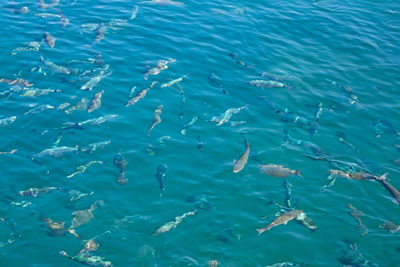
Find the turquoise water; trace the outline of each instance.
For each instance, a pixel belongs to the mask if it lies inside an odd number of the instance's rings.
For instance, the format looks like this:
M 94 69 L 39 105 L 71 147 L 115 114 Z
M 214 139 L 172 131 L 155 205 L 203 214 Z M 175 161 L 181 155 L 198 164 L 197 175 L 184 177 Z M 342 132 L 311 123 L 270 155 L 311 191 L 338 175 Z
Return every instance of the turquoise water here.
M 393 197 L 378 181 L 337 178 L 334 186 L 326 187 L 330 168 L 350 172 L 364 171 L 377 176 L 388 173 L 388 182 L 400 189 L 399 167 L 394 164 L 400 153 L 393 145 L 400 143 L 396 130 L 400 131 L 399 111 L 400 65 L 400 3 L 396 1 L 212 1 L 186 1 L 182 4 L 137 3 L 128 1 L 59 0 L 41 10 L 40 1 L 12 2 L 3 0 L 0 15 L 1 28 L 0 57 L 2 64 L 0 89 L 0 119 L 12 118 L 1 123 L 1 152 L 13 152 L 0 155 L 1 193 L 0 218 L 1 266 L 77 266 L 81 264 L 60 255 L 61 250 L 74 257 L 83 249 L 84 243 L 69 233 L 59 234 L 50 231 L 45 221 L 65 222 L 64 228 L 70 227 L 75 211 L 89 209 L 94 202 L 93 218 L 85 224 L 73 227 L 82 240 L 94 240 L 100 247 L 88 254 L 102 257 L 116 266 L 211 266 L 210 260 L 218 261 L 220 266 L 266 266 L 283 262 L 313 266 L 342 266 L 340 261 L 350 241 L 357 244 L 359 264 L 353 260 L 353 266 L 397 266 L 400 259 L 399 232 L 391 233 L 378 227 L 388 220 L 400 225 L 400 210 Z M 290 176 L 292 207 L 303 211 L 319 228 L 313 232 L 292 220 L 258 235 L 256 229 L 265 227 L 277 216 L 280 209 L 271 202 L 284 206 L 287 193 L 282 179 L 260 173 L 258 164 L 278 164 L 301 172 L 303 177 Z M 245 151 L 243 136 L 248 140 L 250 151 L 248 162 L 239 173 L 232 172 L 234 163 Z M 103 91 L 100 107 L 89 114 L 87 105 L 75 105 L 86 97 L 89 104 L 95 93 Z M 168 232 L 153 235 L 158 228 L 176 217 L 194 211 Z M 229 109 L 245 107 L 220 126 L 212 119 Z M 153 83 L 157 81 L 144 97 L 128 107 L 131 87 L 136 86 L 133 97 Z M 122 172 L 127 182 L 119 185 L 117 178 L 121 173 L 113 158 L 120 153 L 127 163 Z M 250 81 L 259 79 L 279 83 L 284 87 L 267 88 L 251 86 Z M 33 196 L 21 196 L 19 190 L 53 187 L 59 188 Z M 58 90 L 34 97 L 23 96 L 30 88 Z M 368 232 L 349 214 L 348 202 L 363 214 L 358 216 Z M 147 134 L 158 105 L 163 105 L 159 123 Z M 101 161 L 70 178 L 76 167 L 91 161 Z M 90 143 L 111 141 L 89 154 L 86 149 Z M 80 90 L 92 77 L 99 77 L 92 90 Z M 46 31 L 56 39 L 53 49 L 43 38 Z M 41 151 L 64 146 L 72 151 L 63 153 Z M 22 51 L 30 42 L 39 42 L 41 48 Z M 165 177 L 155 175 L 161 163 L 166 166 Z M 86 120 L 116 114 L 105 121 L 85 122 Z M 197 116 L 198 120 L 181 134 L 182 127 Z M 316 145 L 330 155 L 324 157 L 312 150 Z M 59 12 L 71 21 L 62 28 Z M 161 84 L 181 77 L 182 81 L 166 87 Z M 29 81 L 33 86 L 16 85 L 18 78 Z M 42 105 L 52 106 L 36 113 L 28 111 Z M 344 133 L 347 145 L 336 136 L 338 131 Z M 155 75 L 143 75 L 158 64 Z M 73 200 L 71 191 L 83 194 L 79 199 Z M 26 13 L 20 11 L 24 5 L 30 10 Z M 59 106 L 65 103 L 71 104 L 63 109 Z M 321 102 L 322 109 L 315 108 Z

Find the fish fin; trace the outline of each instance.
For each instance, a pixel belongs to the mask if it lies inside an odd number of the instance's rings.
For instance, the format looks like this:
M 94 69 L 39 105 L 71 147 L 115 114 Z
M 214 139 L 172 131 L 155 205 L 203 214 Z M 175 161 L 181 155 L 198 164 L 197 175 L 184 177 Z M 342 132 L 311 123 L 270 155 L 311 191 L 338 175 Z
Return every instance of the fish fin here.
M 387 179 L 388 173 L 384 173 L 384 174 L 378 177 L 377 176 L 377 180 L 382 181 L 386 181 Z
M 309 155 L 304 155 L 307 157 L 311 159 L 316 160 L 322 161 L 326 159 L 322 157 L 316 157 Z
M 301 173 L 301 170 L 299 169 L 297 170 L 296 171 L 296 175 L 302 178 L 304 178 Z
M 256 230 L 258 233 L 258 235 L 260 235 L 265 231 L 267 230 L 264 228 L 260 229 L 256 229 Z

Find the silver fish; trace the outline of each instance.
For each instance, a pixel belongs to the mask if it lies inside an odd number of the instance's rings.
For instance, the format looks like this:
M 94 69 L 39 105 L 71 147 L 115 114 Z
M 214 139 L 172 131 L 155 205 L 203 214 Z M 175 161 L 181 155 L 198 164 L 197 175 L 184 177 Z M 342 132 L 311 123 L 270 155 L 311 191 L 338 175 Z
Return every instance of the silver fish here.
M 134 97 L 130 99 L 126 105 L 126 107 L 133 105 L 138 102 L 138 101 L 146 96 L 148 90 L 152 88 L 157 82 L 158 81 L 153 81 L 151 85 L 147 88 L 137 93 Z
M 171 229 L 175 228 L 182 222 L 184 218 L 188 216 L 192 216 L 196 214 L 197 210 L 196 209 L 193 211 L 184 213 L 183 215 L 175 217 L 176 218 L 172 221 L 168 222 L 165 224 L 156 229 L 153 233 L 153 236 L 170 231 Z
M 19 47 L 12 50 L 12 55 L 16 55 L 18 53 L 16 52 L 29 51 L 39 51 L 39 49 L 41 45 L 41 43 L 34 41 L 30 42 L 29 42 L 26 47 Z
M 392 185 L 386 180 L 387 178 L 387 173 L 384 174 L 378 177 L 376 176 L 375 175 L 373 179 L 374 179 L 380 182 L 391 195 L 395 198 L 396 204 L 400 206 L 400 192 Z
M 107 145 L 111 143 L 111 142 L 109 139 L 108 141 L 104 141 L 90 144 L 86 147 L 81 148 L 80 151 L 88 153 L 93 153 L 98 148 L 103 148 Z
M 44 35 L 44 38 L 47 44 L 52 48 L 55 46 L 56 39 L 47 32 L 46 32 L 42 35 Z
M 167 82 L 162 84 L 160 87 L 162 88 L 167 87 L 169 87 L 177 83 L 182 81 L 183 79 L 187 77 L 187 74 L 181 77 Z
M 104 90 L 101 91 L 96 93 L 91 101 L 89 106 L 88 113 L 90 113 L 99 108 L 100 108 L 101 104 L 101 99 L 102 95 L 104 92 Z
M 217 117 L 215 116 L 210 120 L 213 122 L 217 122 L 216 126 L 219 126 L 229 121 L 229 120 L 233 115 L 238 113 L 242 110 L 247 108 L 247 106 L 248 105 L 237 108 L 231 108 L 225 111 L 224 113 Z
M 298 176 L 302 177 L 300 170 L 292 170 L 283 166 L 283 165 L 268 164 L 264 165 L 260 164 L 259 167 L 261 173 L 267 174 L 271 176 L 282 178 L 294 175 L 298 175 Z
M 36 13 L 35 16 L 43 18 L 60 18 L 60 15 L 51 13 Z
M 106 31 L 106 27 L 105 27 L 104 23 L 100 23 L 96 29 L 96 35 L 94 41 L 94 42 L 98 42 L 104 38 L 104 35 Z
M 248 142 L 246 138 L 244 137 L 245 146 L 246 150 L 245 151 L 235 163 L 233 167 L 233 172 L 236 173 L 240 172 L 244 167 L 247 163 L 250 150 Z
M 55 158 L 59 158 L 64 156 L 65 153 L 74 153 L 78 152 L 78 145 L 74 147 L 66 147 L 66 146 L 50 148 L 51 149 L 46 149 L 41 152 L 37 153 L 33 155 L 33 158 L 39 158 L 45 156 L 51 156 Z
M 152 1 L 147 1 L 139 2 L 139 4 L 144 4 L 148 3 L 151 4 L 168 5 L 184 5 L 184 3 L 183 2 L 179 2 L 170 0 L 150 0 Z
M 186 135 L 186 130 L 196 122 L 199 118 L 199 116 L 194 116 L 196 117 L 193 117 L 191 121 L 186 124 L 182 127 L 181 132 L 182 135 Z
M 287 212 L 278 217 L 266 227 L 261 229 L 256 229 L 260 236 L 263 232 L 264 232 L 272 228 L 273 227 L 283 224 L 285 224 L 285 225 L 290 221 L 294 219 L 304 212 L 301 210 L 293 210 L 288 212 Z
M 44 65 L 50 69 L 55 72 L 57 72 L 65 74 L 70 74 L 70 70 L 67 68 L 63 66 L 58 65 L 50 61 L 44 60 L 42 56 L 41 57 L 41 63 L 42 61 Z
M 61 90 L 57 89 L 29 89 L 25 91 L 21 95 L 21 96 L 28 97 L 34 97 L 44 95 L 48 95 L 50 93 L 58 93 L 62 92 Z
M 249 85 L 257 87 L 269 88 L 280 87 L 285 87 L 285 83 L 284 85 L 283 83 L 271 80 L 252 80 L 248 82 Z
M 69 108 L 65 110 L 65 113 L 69 114 L 73 111 L 75 110 L 79 110 L 82 111 L 87 109 L 88 105 L 88 99 L 84 97 L 85 98 L 83 98 L 77 103 L 73 106 L 72 106 Z
M 82 173 L 84 173 L 88 167 L 90 167 L 92 165 L 97 163 L 98 164 L 103 164 L 103 162 L 101 161 L 91 161 L 87 163 L 79 166 L 77 168 L 76 166 L 75 172 L 70 175 L 67 176 L 67 178 L 71 178 L 77 174 Z
M 104 78 L 108 76 L 112 73 L 112 71 L 106 74 L 101 73 L 100 75 L 96 76 L 93 77 L 80 88 L 82 90 L 87 90 L 91 91 L 95 85 L 96 85 Z
M 24 190 L 18 191 L 19 195 L 24 196 L 31 196 L 36 197 L 40 194 L 43 193 L 47 193 L 54 190 L 60 191 L 64 191 L 61 188 L 57 187 L 46 187 L 42 188 L 31 188 Z
M 98 125 L 104 122 L 112 119 L 118 116 L 119 115 L 113 114 L 107 114 L 109 115 L 102 116 L 97 118 L 91 119 L 84 121 L 78 123 L 79 127 L 80 126 L 87 124 L 94 125 Z
M 36 106 L 35 108 L 34 108 L 24 113 L 26 115 L 30 114 L 34 114 L 38 113 L 47 109 L 54 109 L 54 106 L 49 105 L 45 104 L 43 105 Z
M 147 80 L 149 75 L 157 75 L 163 70 L 167 69 L 168 67 L 168 63 L 174 62 L 177 60 L 173 59 L 170 59 L 172 60 L 159 60 L 156 65 L 155 67 L 149 69 L 144 75 L 144 79 Z
M 395 233 L 399 231 L 400 231 L 400 225 L 396 225 L 396 224 L 390 221 L 386 221 L 384 224 L 380 225 L 379 224 L 379 228 L 383 229 L 391 233 Z
M 148 128 L 147 134 L 148 136 L 150 135 L 150 131 L 158 124 L 162 121 L 160 116 L 161 116 L 163 105 L 159 105 L 157 109 L 154 112 L 153 117 L 153 121 L 152 125 Z
M 17 118 L 16 116 L 12 116 L 7 118 L 1 119 L 0 120 L 0 127 L 5 127 L 13 123 Z
M 131 17 L 130 20 L 134 20 L 136 17 L 139 10 L 139 6 L 135 6 L 132 11 L 131 13 Z

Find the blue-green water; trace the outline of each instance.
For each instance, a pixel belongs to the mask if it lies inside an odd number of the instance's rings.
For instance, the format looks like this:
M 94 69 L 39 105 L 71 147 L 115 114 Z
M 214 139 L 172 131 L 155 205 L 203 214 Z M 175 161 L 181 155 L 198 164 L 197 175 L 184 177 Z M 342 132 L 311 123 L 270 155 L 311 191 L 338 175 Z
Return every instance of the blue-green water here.
M 339 259 L 347 248 L 345 240 L 355 242 L 365 264 L 353 262 L 353 266 L 398 266 L 400 258 L 399 232 L 391 233 L 378 227 L 388 220 L 400 225 L 399 207 L 392 196 L 378 181 L 337 178 L 333 186 L 324 188 L 331 169 L 353 172 L 363 171 L 378 176 L 388 172 L 388 182 L 400 189 L 399 173 L 400 153 L 393 145 L 400 143 L 396 130 L 400 130 L 399 92 L 400 84 L 400 3 L 396 1 L 186 1 L 182 4 L 137 3 L 129 1 L 61 0 L 47 3 L 47 9 L 40 9 L 40 1 L 2 2 L 0 36 L 1 79 L 0 106 L 2 123 L 0 152 L 13 152 L 0 155 L 1 193 L 0 218 L 1 266 L 77 266 L 81 264 L 60 255 L 61 250 L 74 257 L 83 249 L 84 243 L 69 233 L 54 237 L 45 222 L 46 218 L 71 226 L 74 211 L 88 209 L 97 202 L 92 218 L 85 224 L 73 227 L 82 240 L 94 239 L 100 247 L 88 254 L 102 257 L 116 266 L 212 266 L 210 261 L 217 260 L 220 266 L 265 266 L 283 262 L 313 266 L 343 266 Z M 319 228 L 313 232 L 292 220 L 258 235 L 256 230 L 269 224 L 280 210 L 271 201 L 284 206 L 287 193 L 282 179 L 260 173 L 258 164 L 279 164 L 294 170 L 301 169 L 302 177 L 290 176 L 292 207 L 303 211 Z M 243 170 L 237 173 L 232 172 L 233 164 L 245 151 L 243 136 L 249 141 L 250 156 Z M 113 162 L 119 151 L 127 163 L 124 174 L 128 182 L 121 185 L 116 182 L 120 171 Z M 192 210 L 174 229 L 154 236 L 156 228 Z M 85 97 L 89 104 L 95 93 L 102 91 L 101 107 L 89 113 L 87 105 L 76 105 Z M 246 107 L 219 126 L 212 119 L 230 108 Z M 285 87 L 266 88 L 250 86 L 248 81 L 261 79 L 281 83 Z M 133 97 L 153 83 L 158 81 L 138 102 L 127 107 L 131 88 L 136 86 Z M 21 196 L 18 191 L 46 187 L 62 188 L 33 196 Z M 167 166 L 163 191 L 155 176 L 159 164 Z M 73 152 L 48 155 L 37 154 L 53 147 L 70 147 Z M 358 221 L 350 215 L 349 203 L 365 215 L 358 216 L 367 229 L 358 230 Z M 52 89 L 57 91 L 34 97 L 23 96 L 30 89 Z M 163 105 L 160 122 L 147 134 L 158 105 Z M 83 151 L 91 143 L 110 141 L 107 145 L 90 153 Z M 102 161 L 71 177 L 76 167 L 91 161 Z M 93 77 L 101 77 L 91 91 L 79 89 Z M 103 122 L 89 123 L 84 121 L 112 114 L 119 115 Z M 56 39 L 53 49 L 43 40 L 46 31 Z M 23 51 L 17 47 L 28 47 L 29 42 L 40 42 L 40 48 Z M 75 200 L 71 199 L 71 189 L 88 195 Z M 41 105 L 54 107 L 36 113 L 27 111 Z M 182 127 L 197 116 L 198 120 L 181 134 Z M 180 77 L 184 79 L 169 87 L 161 84 Z M 337 131 L 343 132 L 350 145 L 338 140 Z M 322 157 L 313 149 L 317 146 L 330 155 Z M 64 28 L 59 20 L 65 16 L 71 21 Z M 16 85 L 18 77 L 34 84 Z M 155 75 L 143 75 L 158 64 Z M 30 10 L 26 13 L 20 11 L 24 5 Z M 60 108 L 62 103 L 69 103 L 70 107 Z M 160 60 L 169 61 L 166 66 Z M 322 109 L 315 108 L 321 102 Z

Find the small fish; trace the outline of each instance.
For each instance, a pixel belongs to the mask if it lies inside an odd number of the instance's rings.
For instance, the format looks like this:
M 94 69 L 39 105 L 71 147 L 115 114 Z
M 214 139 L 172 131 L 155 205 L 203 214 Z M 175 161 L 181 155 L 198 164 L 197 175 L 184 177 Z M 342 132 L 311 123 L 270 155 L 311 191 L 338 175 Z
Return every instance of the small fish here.
M 57 110 L 63 110 L 71 105 L 70 103 L 66 102 L 61 104 L 57 107 Z
M 61 192 L 63 191 L 61 188 L 57 187 L 45 187 L 43 188 L 31 188 L 24 190 L 18 191 L 19 195 L 24 196 L 29 196 L 36 197 L 40 194 L 45 193 L 47 193 L 54 190 L 61 191 Z
M 132 97 L 135 92 L 136 88 L 136 86 L 135 86 L 131 88 L 130 91 L 129 97 Z
M 158 124 L 162 122 L 160 121 L 162 121 L 160 116 L 162 112 L 163 105 L 159 105 L 157 109 L 154 112 L 153 117 L 153 121 L 152 125 L 148 128 L 147 135 L 150 136 L 150 131 Z
M 107 145 L 111 143 L 111 141 L 109 140 L 100 142 L 94 143 L 92 143 L 90 144 L 86 147 L 81 148 L 80 151 L 85 152 L 90 154 L 94 152 L 97 148 L 101 148 L 102 149 Z
M 88 113 L 90 113 L 99 108 L 100 108 L 101 104 L 101 99 L 102 95 L 104 92 L 104 90 L 101 91 L 96 93 L 91 101 L 89 106 Z
M 208 82 L 213 86 L 217 88 L 221 89 L 222 93 L 225 93 L 223 94 L 228 95 L 228 93 L 224 88 L 219 77 L 213 73 L 210 73 L 208 77 Z
M 100 23 L 97 27 L 95 31 L 96 33 L 96 35 L 94 41 L 95 43 L 98 42 L 104 38 L 104 35 L 106 31 L 106 27 L 105 27 L 104 23 Z
M 302 177 L 300 170 L 292 170 L 283 166 L 283 165 L 268 164 L 266 165 L 259 165 L 260 172 L 272 176 L 280 178 L 288 177 L 289 176 L 296 175 Z
M 202 150 L 204 143 L 200 140 L 200 136 L 197 136 L 197 147 L 200 152 L 202 152 Z
M 125 170 L 127 163 L 127 162 L 120 152 L 119 153 L 114 155 L 114 163 L 120 171 L 120 174 L 118 175 L 116 180 L 118 184 L 122 185 L 128 182 L 128 179 L 125 178 Z
M 373 175 L 362 171 L 360 172 L 346 172 L 344 171 L 331 169 L 330 171 L 329 169 L 329 174 L 332 175 L 348 179 L 363 180 L 374 179 L 377 177 Z
M 47 95 L 51 93 L 58 93 L 62 92 L 61 90 L 57 89 L 29 89 L 25 91 L 21 95 L 21 96 L 26 97 L 34 97 L 43 95 Z
M 219 126 L 229 121 L 231 117 L 235 114 L 237 114 L 242 110 L 247 108 L 249 106 L 246 106 L 248 105 L 237 108 L 231 108 L 227 110 L 222 114 L 219 116 L 218 117 L 214 116 L 210 121 L 215 122 L 217 122 L 216 126 Z
M 359 149 L 353 145 L 353 144 L 348 141 L 346 136 L 345 133 L 341 132 L 342 131 L 338 131 L 337 130 L 336 135 L 339 141 L 358 153 L 359 153 Z
M 234 59 L 235 59 L 236 63 L 240 65 L 245 67 L 249 67 L 244 61 L 240 59 L 236 53 L 233 52 L 229 54 L 230 57 Z
M 157 62 L 155 67 L 148 69 L 148 70 L 144 75 L 144 79 L 147 80 L 149 75 L 157 75 L 163 70 L 167 69 L 168 67 L 168 63 L 171 63 L 177 61 L 174 59 L 170 59 L 172 60 L 160 60 Z
M 35 16 L 43 18 L 60 18 L 60 15 L 51 13 L 36 13 Z
M 42 35 L 44 35 L 44 38 L 47 44 L 52 48 L 55 46 L 56 39 L 47 32 L 46 32 Z
M 171 229 L 175 228 L 182 222 L 184 218 L 188 216 L 192 216 L 196 214 L 197 210 L 196 209 L 193 211 L 184 213 L 183 215 L 175 217 L 175 219 L 163 225 L 158 228 L 153 232 L 153 236 L 170 231 Z
M 126 107 L 133 105 L 138 102 L 138 101 L 146 96 L 148 90 L 152 88 L 157 82 L 158 81 L 153 81 L 151 85 L 147 88 L 137 93 L 134 97 L 130 99 L 126 105 Z
M 47 227 L 49 228 L 49 230 L 48 235 L 53 236 L 62 236 L 67 232 L 73 235 L 79 239 L 80 240 L 81 239 L 73 229 L 66 229 L 64 225 L 65 225 L 65 221 L 59 221 L 59 222 L 51 220 L 50 218 L 41 218 L 41 221 L 45 222 Z
M 104 202 L 101 200 L 96 200 L 90 207 L 89 209 L 77 210 L 72 213 L 73 217 L 74 216 L 72 220 L 71 225 L 68 229 L 74 229 L 84 224 L 85 224 L 89 223 L 92 218 L 94 217 L 93 212 L 94 210 L 98 208 L 98 204 L 100 207 L 104 206 Z
M 395 233 L 399 231 L 400 231 L 400 225 L 397 225 L 391 221 L 387 221 L 383 224 L 378 226 L 380 227 L 379 228 L 383 229 L 391 233 Z
M 283 224 L 285 225 L 290 221 L 294 219 L 304 212 L 301 210 L 293 210 L 288 212 L 287 212 L 278 217 L 266 227 L 261 229 L 256 229 L 260 236 L 263 232 L 264 232 L 272 228 L 273 227 Z
M 69 255 L 64 251 L 60 251 L 59 254 L 74 261 L 87 265 L 96 266 L 102 266 L 106 267 L 113 266 L 112 262 L 107 260 L 105 260 L 105 258 L 99 256 L 95 256 L 91 255 L 86 252 L 84 253 L 80 253 L 75 256 L 71 256 Z
M 360 216 L 364 216 L 364 214 L 358 210 L 353 206 L 349 203 L 347 203 L 347 207 L 348 207 L 350 211 L 349 214 L 356 220 L 359 225 L 359 229 L 361 237 L 362 236 L 368 234 L 368 228 L 364 225 L 359 217 Z
M 286 85 L 280 82 L 271 80 L 252 80 L 248 82 L 249 85 L 257 87 L 268 88 L 275 88 L 286 87 Z
M 17 86 L 21 85 L 25 87 L 29 87 L 33 86 L 33 83 L 30 82 L 26 80 L 19 78 L 14 80 L 8 79 L 0 78 L 0 83 L 6 83 L 10 85 L 17 85 Z
M 12 116 L 7 118 L 1 119 L 0 120 L 0 127 L 5 127 L 13 123 L 17 118 L 16 116 Z
M 59 15 L 60 16 L 59 21 L 63 29 L 64 28 L 70 23 L 70 20 L 57 9 L 56 9 Z
M 87 163 L 79 166 L 77 167 L 76 168 L 74 173 L 70 175 L 67 176 L 67 178 L 71 178 L 77 174 L 82 173 L 84 173 L 88 167 L 90 167 L 92 165 L 97 163 L 98 164 L 103 164 L 103 162 L 101 161 L 91 161 Z
M 50 69 L 55 72 L 66 74 L 70 74 L 70 70 L 67 68 L 63 66 L 58 65 L 50 61 L 44 60 L 42 56 L 41 57 L 41 63 L 42 61 L 44 65 Z
M 177 83 L 182 81 L 183 79 L 187 77 L 188 74 L 185 75 L 181 77 L 170 81 L 162 84 L 160 87 L 162 88 L 167 87 L 169 87 Z
M 103 79 L 108 76 L 111 75 L 112 71 L 106 74 L 101 73 L 100 75 L 92 77 L 90 80 L 83 85 L 82 85 L 80 89 L 83 90 L 87 90 L 91 91 L 93 88 L 95 86 Z
M 39 0 L 39 8 L 42 9 L 46 9 L 48 6 L 49 5 L 45 3 L 44 0 Z
M 244 136 L 245 147 L 245 151 L 235 163 L 233 167 L 233 172 L 236 173 L 240 172 L 244 167 L 247 163 L 249 154 L 250 152 L 249 144 L 246 138 Z
M 10 8 L 6 9 L 8 10 L 12 13 L 17 14 L 25 14 L 31 11 L 28 7 L 24 6 L 24 7 L 13 9 L 14 8 Z
M 33 155 L 33 159 L 39 158 L 45 156 L 51 156 L 55 158 L 60 158 L 64 156 L 64 154 L 69 153 L 74 153 L 78 152 L 78 145 L 74 147 L 66 147 L 66 146 L 50 148 L 51 149 L 46 149 L 41 152 L 37 153 Z
M 136 17 L 139 10 L 139 6 L 136 6 L 132 9 L 131 16 L 130 20 L 134 20 Z
M 373 123 L 374 128 L 375 132 L 377 138 L 380 138 L 382 135 L 385 128 L 389 128 L 393 133 L 395 136 L 400 137 L 400 132 L 396 130 L 392 124 L 388 121 L 384 120 L 374 120 Z
M 88 120 L 77 123 L 78 126 L 87 125 L 85 124 L 94 125 L 98 125 L 112 119 L 116 117 L 118 117 L 118 115 L 114 114 L 107 114 L 109 115 L 102 116 L 97 118 L 89 119 Z
M 184 5 L 184 3 L 170 0 L 150 0 L 152 1 L 147 1 L 139 2 L 139 4 L 147 4 L 145 3 L 153 4 L 153 3 L 161 5 Z
M 378 177 L 379 176 L 375 176 L 372 178 L 380 182 L 385 188 L 391 194 L 395 200 L 396 204 L 400 206 L 400 192 L 386 180 L 387 178 L 387 173 L 386 173 L 382 175 Z
M 9 204 L 13 206 L 20 207 L 24 208 L 31 205 L 33 203 L 28 201 L 23 200 L 21 201 L 13 201 Z
M 181 129 L 181 133 L 182 135 L 186 135 L 186 130 L 196 122 L 199 118 L 199 116 L 194 116 L 196 117 L 193 117 L 191 121 L 184 125 Z
M 39 49 L 41 45 L 41 43 L 34 41 L 30 42 L 29 42 L 26 47 L 18 47 L 12 50 L 11 54 L 16 56 L 17 52 L 28 51 L 39 51 Z
M 43 105 L 41 105 L 37 106 L 30 110 L 24 113 L 26 115 L 31 114 L 35 114 L 43 111 L 47 109 L 54 109 L 54 106 L 45 104 Z
M 160 192 L 160 196 L 162 196 L 162 194 L 165 189 L 165 181 L 166 173 L 168 169 L 166 165 L 162 164 L 160 164 L 157 168 L 155 176 L 159 184 Z
M 68 192 L 68 196 L 70 201 L 74 201 L 79 199 L 83 197 L 90 196 L 94 194 L 94 192 L 92 191 L 88 193 L 83 193 L 76 190 L 71 190 Z
M 14 149 L 8 152 L 0 152 L 0 155 L 9 154 L 13 154 L 19 150 L 16 149 Z

